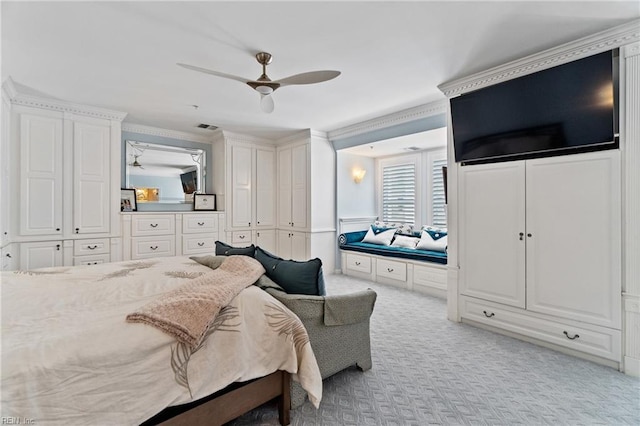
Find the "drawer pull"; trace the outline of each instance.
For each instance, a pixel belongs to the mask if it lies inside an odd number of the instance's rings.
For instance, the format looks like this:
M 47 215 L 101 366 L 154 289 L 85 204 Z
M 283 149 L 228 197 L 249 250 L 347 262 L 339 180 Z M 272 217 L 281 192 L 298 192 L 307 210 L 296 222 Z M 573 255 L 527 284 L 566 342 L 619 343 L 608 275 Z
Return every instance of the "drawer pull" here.
M 490 314 L 486 312 L 488 311 L 484 310 L 483 312 L 486 317 L 490 318 L 496 315 L 494 314 L 496 313 L 491 312 Z
M 150 249 L 153 250 L 157 250 L 158 248 L 158 246 L 150 246 Z
M 576 340 L 574 339 L 581 337 L 577 334 L 576 333 L 573 337 L 569 336 L 568 332 L 567 331 L 563 331 L 563 333 L 567 338 L 571 340 Z
M 197 245 L 201 247 L 203 247 L 205 243 L 203 242 L 198 242 Z
M 156 223 L 154 224 L 150 224 L 150 227 L 155 228 L 159 225 Z
M 360 266 L 361 264 L 361 262 L 357 261 L 355 263 L 356 266 Z
M 91 250 L 95 250 L 98 246 L 96 245 L 92 245 L 94 246 L 87 246 L 87 249 Z
M 240 240 L 241 239 L 244 239 L 245 237 L 245 235 L 239 235 Z
M 394 271 L 394 269 L 392 268 L 387 268 L 387 271 L 390 273 Z
M 59 251 L 60 251 L 61 245 L 59 244 L 56 245 L 56 250 Z
M 9 253 L 8 252 L 5 256 L 8 258 L 12 258 L 11 254 Z
M 203 222 L 197 222 L 198 226 L 204 226 L 205 223 Z

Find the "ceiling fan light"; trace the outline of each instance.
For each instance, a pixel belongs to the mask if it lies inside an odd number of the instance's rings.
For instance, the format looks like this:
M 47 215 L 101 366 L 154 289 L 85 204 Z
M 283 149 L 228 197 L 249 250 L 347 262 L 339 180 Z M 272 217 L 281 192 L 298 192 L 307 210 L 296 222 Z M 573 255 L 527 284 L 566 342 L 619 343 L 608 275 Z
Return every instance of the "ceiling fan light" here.
M 255 88 L 260 94 L 264 95 L 268 95 L 272 93 L 273 92 L 273 88 L 269 86 L 263 85 L 255 87 Z

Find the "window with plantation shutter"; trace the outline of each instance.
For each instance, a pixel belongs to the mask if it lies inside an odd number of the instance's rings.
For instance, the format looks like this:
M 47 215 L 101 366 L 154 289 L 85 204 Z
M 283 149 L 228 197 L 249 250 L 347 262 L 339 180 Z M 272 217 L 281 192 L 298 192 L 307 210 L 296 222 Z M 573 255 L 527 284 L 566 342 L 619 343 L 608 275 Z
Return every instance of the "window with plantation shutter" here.
M 431 166 L 432 185 L 431 192 L 431 199 L 432 225 L 439 227 L 446 228 L 447 224 L 446 219 L 446 209 L 443 167 L 447 165 L 447 161 L 445 157 L 444 159 L 436 159 L 432 161 Z
M 396 164 L 382 167 L 382 217 L 383 221 L 392 222 L 397 222 L 407 224 L 414 224 L 416 214 L 415 210 L 416 200 L 416 168 L 415 163 L 410 163 L 406 164 Z

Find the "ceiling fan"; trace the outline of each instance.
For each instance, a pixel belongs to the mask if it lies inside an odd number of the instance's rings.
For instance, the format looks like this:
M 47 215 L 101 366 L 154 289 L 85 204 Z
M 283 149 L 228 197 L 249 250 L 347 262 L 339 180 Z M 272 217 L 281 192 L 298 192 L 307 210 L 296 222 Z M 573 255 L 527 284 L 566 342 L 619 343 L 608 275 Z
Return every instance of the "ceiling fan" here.
M 133 167 L 137 167 L 141 169 L 144 169 L 140 162 L 139 164 L 138 158 L 141 154 L 139 155 L 134 155 L 134 161 L 131 163 L 128 164 Z
M 238 81 L 248 85 L 259 93 L 261 97 L 260 104 L 262 110 L 267 113 L 271 113 L 274 109 L 274 102 L 271 94 L 278 88 L 290 85 L 302 85 L 319 83 L 333 79 L 340 75 L 340 71 L 326 70 L 308 72 L 294 75 L 278 80 L 271 80 L 266 73 L 266 66 L 272 62 L 272 55 L 266 52 L 261 52 L 255 55 L 256 59 L 262 66 L 262 75 L 256 80 L 252 80 L 245 78 L 190 65 L 179 63 L 177 65 L 188 69 Z

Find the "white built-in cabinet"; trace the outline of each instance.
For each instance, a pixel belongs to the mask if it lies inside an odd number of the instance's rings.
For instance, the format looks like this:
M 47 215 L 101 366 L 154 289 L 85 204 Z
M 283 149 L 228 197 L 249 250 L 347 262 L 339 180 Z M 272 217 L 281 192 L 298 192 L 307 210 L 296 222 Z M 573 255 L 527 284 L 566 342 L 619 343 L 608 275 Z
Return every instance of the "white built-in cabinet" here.
M 307 229 L 307 199 L 310 194 L 308 194 L 308 144 L 304 143 L 278 148 L 278 228 L 283 229 Z
M 3 112 L 2 155 L 3 193 L 2 198 L 3 256 L 11 261 L 4 260 L 3 269 L 29 269 L 52 266 L 101 263 L 118 259 L 119 214 L 121 121 L 126 114 L 91 107 L 65 103 L 61 101 L 26 97 L 12 89 L 3 91 L 3 106 L 9 106 L 10 113 Z
M 259 239 L 265 246 L 275 247 L 276 207 L 276 152 L 274 147 L 265 144 L 249 143 L 242 141 L 228 141 L 226 146 L 227 158 L 226 166 L 228 183 L 227 212 L 227 220 L 228 242 L 237 245 L 257 244 Z
M 492 164 L 464 166 L 460 168 L 460 208 L 464 213 L 459 220 L 459 245 L 461 317 L 616 362 L 621 362 L 621 220 L 620 153 L 617 149 L 599 152 Z
M 278 237 L 278 255 L 286 259 L 301 260 L 308 260 L 307 249 L 307 233 L 298 231 L 279 230 L 277 231 Z

